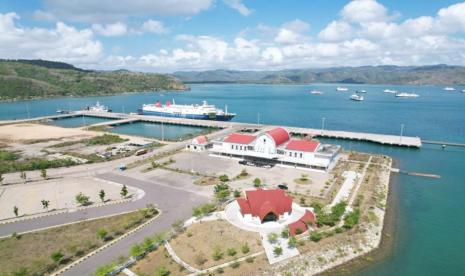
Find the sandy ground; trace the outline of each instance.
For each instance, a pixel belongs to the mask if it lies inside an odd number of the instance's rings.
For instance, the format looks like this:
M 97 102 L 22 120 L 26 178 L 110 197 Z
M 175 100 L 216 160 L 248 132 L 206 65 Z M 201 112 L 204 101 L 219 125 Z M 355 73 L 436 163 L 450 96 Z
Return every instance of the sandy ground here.
M 243 189 L 253 187 L 252 183 L 255 178 L 260 178 L 267 187 L 271 188 L 275 187 L 279 184 L 287 184 L 291 191 L 314 196 L 318 196 L 326 181 L 329 177 L 328 173 L 316 171 L 307 171 L 289 167 L 274 166 L 273 168 L 260 168 L 251 166 L 239 165 L 238 160 L 225 157 L 212 156 L 205 152 L 201 153 L 197 152 L 184 151 L 169 157 L 176 161 L 168 166 L 172 168 L 178 168 L 189 171 L 193 170 L 200 173 L 210 175 L 216 175 L 227 174 L 230 179 L 240 174 L 244 168 L 251 176 L 245 179 L 234 181 L 229 184 L 234 188 Z M 299 178 L 303 173 L 308 175 L 311 180 L 311 184 L 297 184 L 293 181 Z M 168 158 L 158 161 L 161 162 L 168 160 Z
M 78 206 L 75 199 L 76 195 L 81 192 L 90 197 L 90 201 L 96 203 L 101 203 L 99 196 L 99 191 L 103 189 L 106 193 L 105 200 L 120 200 L 121 185 L 89 177 L 70 178 L 50 180 L 32 183 L 0 187 L 0 219 L 5 219 L 14 217 L 13 209 L 16 205 L 19 210 L 19 215 L 40 213 L 45 211 L 40 200 L 50 200 L 48 210 L 68 208 L 75 208 Z M 137 191 L 128 186 L 129 195 L 133 194 Z
M 86 131 L 75 128 L 64 128 L 55 126 L 47 125 L 25 123 L 23 124 L 16 124 L 0 126 L 0 140 L 16 142 L 19 141 L 31 140 L 48 139 L 56 139 L 68 137 L 72 137 L 81 136 L 82 138 L 94 136 L 101 133 Z

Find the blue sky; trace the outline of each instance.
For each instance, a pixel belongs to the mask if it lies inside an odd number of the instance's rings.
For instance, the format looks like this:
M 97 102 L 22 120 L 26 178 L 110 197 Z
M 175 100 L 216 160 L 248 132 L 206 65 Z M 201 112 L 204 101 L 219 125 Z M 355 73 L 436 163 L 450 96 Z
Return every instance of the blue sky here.
M 65 61 L 85 68 L 106 69 L 124 68 L 143 71 L 170 72 L 178 70 L 234 69 L 245 70 L 274 70 L 290 68 L 304 68 L 393 64 L 400 65 L 417 65 L 442 63 L 465 65 L 465 3 L 457 1 L 381 0 L 326 1 L 320 0 L 303 1 L 293 0 L 168 0 L 161 1 L 143 0 L 38 0 L 24 1 L 2 0 L 0 4 L 0 58 L 38 58 Z

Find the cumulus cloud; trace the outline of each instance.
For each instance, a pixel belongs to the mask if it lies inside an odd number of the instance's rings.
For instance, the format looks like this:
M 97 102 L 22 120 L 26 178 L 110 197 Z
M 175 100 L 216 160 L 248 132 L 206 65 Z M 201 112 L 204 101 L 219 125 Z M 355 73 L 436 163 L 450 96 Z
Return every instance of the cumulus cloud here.
M 223 0 L 224 3 L 232 8 L 236 10 L 241 14 L 245 16 L 251 15 L 252 11 L 244 5 L 241 0 Z
M 117 23 L 109 24 L 94 24 L 93 23 L 92 28 L 95 32 L 96 33 L 100 35 L 112 37 L 115 36 L 120 36 L 125 35 L 128 31 L 127 25 L 121 22 L 115 22 Z
M 155 20 L 149 19 L 142 24 L 142 30 L 150 33 L 161 34 L 165 33 L 169 30 L 167 30 L 162 22 Z
M 290 30 L 297 33 L 302 33 L 308 31 L 310 28 L 310 24 L 309 24 L 306 22 L 299 19 L 295 19 L 295 20 L 290 21 L 283 24 L 282 27 L 283 28 Z
M 213 0 L 165 0 L 161 1 L 147 0 L 120 0 L 116 1 L 110 0 L 65 0 L 44 0 L 45 11 L 40 11 L 62 20 L 68 20 L 93 23 L 98 22 L 110 22 L 119 21 L 132 16 L 174 15 L 189 16 L 205 11 L 211 7 Z
M 344 7 L 340 13 L 343 18 L 344 19 L 351 22 L 358 22 L 358 23 L 362 22 L 385 21 L 388 17 L 387 9 L 383 5 L 379 3 L 375 0 L 353 0 Z
M 62 61 L 83 65 L 97 62 L 102 58 L 103 48 L 99 41 L 94 40 L 92 30 L 88 29 L 83 29 L 79 30 L 64 23 L 60 22 L 56 23 L 55 27 L 51 29 L 39 28 L 25 28 L 16 25 L 15 20 L 21 19 L 17 14 L 13 13 L 0 14 L 0 51 L 0 55 L 4 58 L 18 59 L 21 58 L 42 59 Z
M 352 35 L 352 28 L 349 23 L 342 21 L 333 21 L 321 31 L 318 35 L 319 38 L 324 41 L 329 41 L 334 42 L 341 41 L 349 39 Z

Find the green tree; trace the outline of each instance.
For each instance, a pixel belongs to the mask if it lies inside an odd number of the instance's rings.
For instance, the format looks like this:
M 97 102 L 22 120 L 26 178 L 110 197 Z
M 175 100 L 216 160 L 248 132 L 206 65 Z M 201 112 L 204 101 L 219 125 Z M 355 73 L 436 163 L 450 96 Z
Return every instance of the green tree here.
M 27 177 L 26 172 L 22 171 L 20 173 L 20 178 L 24 180 L 25 184 L 27 181 Z
M 143 242 L 142 244 L 143 250 L 147 252 L 153 250 L 154 246 L 154 240 L 149 237 L 146 237 Z
M 313 242 L 317 242 L 320 241 L 323 237 L 323 233 L 318 231 L 312 231 L 310 234 L 310 240 L 315 241 Z
M 289 232 L 288 228 L 286 228 L 282 230 L 281 235 L 282 238 L 288 238 L 289 236 Z
M 100 198 L 102 202 L 105 202 L 105 195 L 106 195 L 104 190 L 102 190 L 104 189 L 100 190 L 99 194 L 99 198 Z
M 41 202 L 44 210 L 45 208 L 48 212 L 48 209 L 50 201 L 48 200 L 43 199 L 42 201 L 41 199 Z
M 229 185 L 228 185 L 225 183 L 221 183 L 216 185 L 215 184 L 214 190 L 215 196 L 218 200 L 223 201 L 229 197 L 231 193 Z
M 236 249 L 232 248 L 228 248 L 227 251 L 227 253 L 229 256 L 233 256 L 237 254 L 237 253 Z
M 168 276 L 170 275 L 170 271 L 168 269 L 163 266 L 156 268 L 154 274 L 156 276 Z
M 101 228 L 97 230 L 97 234 L 100 239 L 105 240 L 106 240 L 108 233 L 104 228 Z
M 277 242 L 278 236 L 276 233 L 269 233 L 267 237 L 269 242 L 272 243 L 272 244 Z
M 51 258 L 55 263 L 59 264 L 63 258 L 64 256 L 62 252 L 60 251 L 54 251 L 53 253 L 52 251 Z
M 123 185 L 123 186 L 120 193 L 123 198 L 124 198 L 126 197 L 128 193 L 128 189 L 127 189 L 126 185 Z
M 88 205 L 90 201 L 88 196 L 84 195 L 82 192 L 77 195 L 76 195 L 75 199 L 77 203 L 83 206 Z
M 47 170 L 45 169 L 41 169 L 41 177 L 46 180 L 47 178 Z
M 277 246 L 275 248 L 274 246 L 273 252 L 275 256 L 280 256 L 282 254 L 283 250 L 281 247 Z
M 239 190 L 234 190 L 233 194 L 235 198 L 241 197 L 240 196 L 241 194 Z
M 355 210 L 347 214 L 347 215 L 344 220 L 344 224 L 343 227 L 347 229 L 350 229 L 358 223 L 360 215 L 360 211 L 359 209 L 355 209 Z
M 255 178 L 253 182 L 254 183 L 254 187 L 258 188 L 259 187 L 261 186 L 261 180 L 259 178 Z
M 16 217 L 18 216 L 18 214 L 19 210 L 17 206 L 14 206 L 13 211 Z

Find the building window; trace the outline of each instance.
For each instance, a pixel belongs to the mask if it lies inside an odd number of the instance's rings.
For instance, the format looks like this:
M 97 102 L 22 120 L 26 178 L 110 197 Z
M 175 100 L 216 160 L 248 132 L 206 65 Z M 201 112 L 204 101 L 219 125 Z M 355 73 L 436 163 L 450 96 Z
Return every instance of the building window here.
M 236 145 L 236 149 L 237 151 L 239 147 Z
M 263 139 L 263 143 L 266 143 L 266 139 Z
M 242 146 L 240 146 L 240 150 L 242 151 Z
M 292 157 L 292 152 L 289 152 L 289 156 Z
M 231 145 L 231 149 L 234 149 L 234 145 Z
M 300 154 L 300 158 L 303 158 L 303 154 L 301 152 Z
M 297 152 L 295 152 L 294 155 L 294 157 L 297 157 Z

